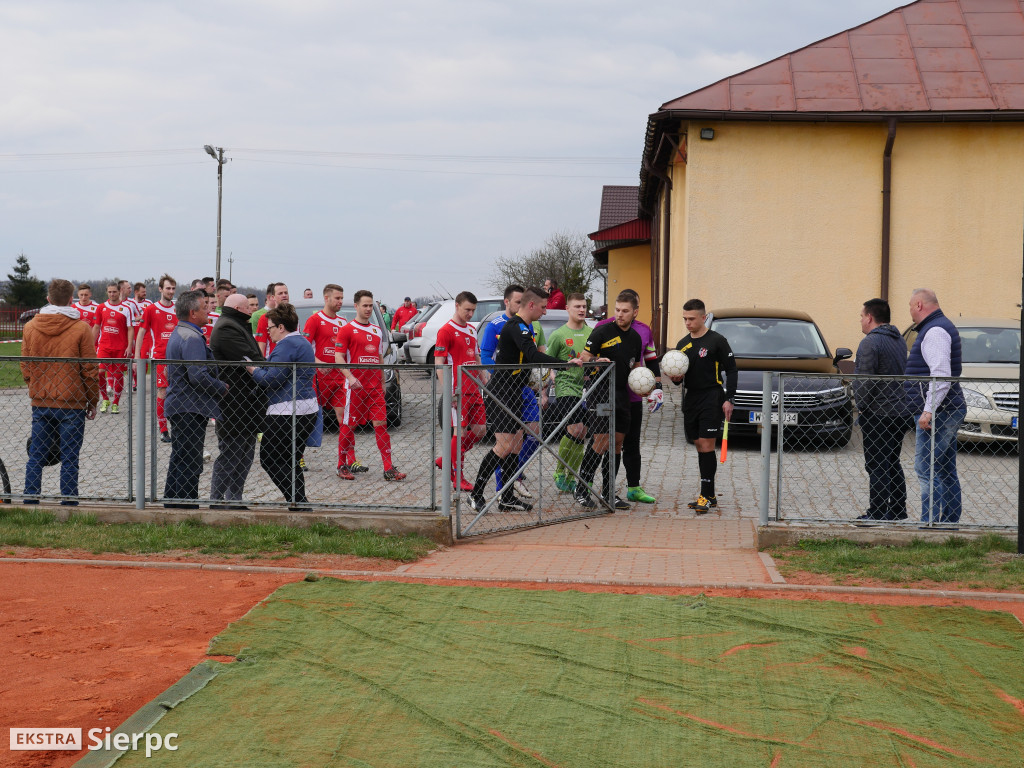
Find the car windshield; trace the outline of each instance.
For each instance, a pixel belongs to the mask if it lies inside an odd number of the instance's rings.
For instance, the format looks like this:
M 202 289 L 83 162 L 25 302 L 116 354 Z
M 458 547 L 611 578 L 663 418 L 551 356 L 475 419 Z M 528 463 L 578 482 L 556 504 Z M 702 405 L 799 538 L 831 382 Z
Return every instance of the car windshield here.
M 478 322 L 494 311 L 504 311 L 504 304 L 503 299 L 492 299 L 488 300 L 480 300 L 477 305 L 471 320 L 474 323 Z
M 814 324 L 802 320 L 779 318 L 721 318 L 715 317 L 711 328 L 726 338 L 736 357 L 818 357 L 828 355 L 823 341 Z
M 1020 361 L 1021 333 L 1019 328 L 982 327 L 958 327 L 961 340 L 962 362 L 978 364 L 1010 363 L 1019 365 Z

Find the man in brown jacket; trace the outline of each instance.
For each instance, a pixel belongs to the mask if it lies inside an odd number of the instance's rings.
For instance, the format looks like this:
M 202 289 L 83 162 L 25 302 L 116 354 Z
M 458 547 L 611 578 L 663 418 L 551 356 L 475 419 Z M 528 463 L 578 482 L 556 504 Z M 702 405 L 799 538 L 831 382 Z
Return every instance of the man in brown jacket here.
M 60 484 L 63 505 L 77 505 L 79 464 L 79 456 L 83 441 L 85 420 L 95 418 L 98 399 L 98 368 L 91 330 L 71 305 L 73 286 L 68 280 L 56 279 L 49 284 L 48 303 L 24 328 L 22 350 L 23 357 L 88 358 L 82 362 L 23 361 L 20 369 L 28 387 L 32 405 L 32 428 L 24 491 L 26 504 L 36 504 L 41 490 L 42 470 L 53 443 L 59 441 L 61 463 Z

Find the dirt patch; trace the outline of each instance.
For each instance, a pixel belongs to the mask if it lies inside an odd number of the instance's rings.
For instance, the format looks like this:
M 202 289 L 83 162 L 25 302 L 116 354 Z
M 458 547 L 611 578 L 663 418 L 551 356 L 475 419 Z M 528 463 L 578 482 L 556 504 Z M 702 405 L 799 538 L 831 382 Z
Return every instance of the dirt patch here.
M 366 558 L 348 555 L 269 553 L 259 556 L 203 554 L 192 551 L 171 551 L 141 555 L 120 553 L 95 553 L 87 550 L 16 547 L 7 546 L 0 549 L 0 563 L 5 558 L 48 558 L 146 562 L 166 562 L 305 568 L 321 570 L 392 571 L 405 563 L 400 561 L 375 558 Z
M 193 570 L 175 571 L 25 563 L 0 563 L 0 628 L 5 650 L 0 656 L 0 722 L 10 727 L 50 727 L 113 728 L 180 678 L 205 657 L 209 640 L 281 585 L 302 576 L 245 574 Z M 9 752 L 6 747 L 0 753 L 0 765 L 33 766 L 70 766 L 85 752 Z

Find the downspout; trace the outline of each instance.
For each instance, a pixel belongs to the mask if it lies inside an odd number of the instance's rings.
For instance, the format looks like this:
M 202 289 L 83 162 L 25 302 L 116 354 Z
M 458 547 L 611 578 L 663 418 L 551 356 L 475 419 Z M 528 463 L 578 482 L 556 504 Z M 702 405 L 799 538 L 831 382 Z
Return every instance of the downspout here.
M 670 277 L 671 214 L 672 194 L 672 186 L 670 182 L 666 187 L 664 222 L 663 232 L 664 236 L 664 274 L 662 282 L 662 289 L 659 337 L 662 349 L 668 349 L 667 329 L 668 319 L 668 308 Z
M 657 239 L 659 253 L 652 252 L 651 259 L 652 272 L 655 291 L 652 295 L 653 310 L 652 317 L 652 328 L 658 336 L 657 342 L 664 346 L 667 329 L 667 311 L 666 307 L 668 288 L 668 241 L 667 228 L 662 226 L 660 231 L 665 233 L 665 242 L 662 246 L 660 233 Z M 666 202 L 671 202 L 672 181 L 667 175 L 656 170 L 645 159 L 644 166 L 650 174 L 661 181 L 666 191 Z M 660 222 L 662 212 L 667 223 L 670 215 L 668 208 L 660 208 L 651 219 L 655 222 Z M 661 276 L 661 252 L 665 253 L 665 276 L 663 282 Z M 659 283 L 664 285 L 661 291 L 665 297 L 659 297 L 658 292 Z M 652 236 L 652 245 L 656 241 Z M 660 206 L 661 202 L 655 203 Z
M 892 154 L 897 128 L 897 119 L 893 117 L 888 119 L 888 133 L 883 158 L 882 223 L 881 262 L 880 275 L 880 298 L 888 302 L 888 295 L 890 272 L 891 205 L 892 179 Z

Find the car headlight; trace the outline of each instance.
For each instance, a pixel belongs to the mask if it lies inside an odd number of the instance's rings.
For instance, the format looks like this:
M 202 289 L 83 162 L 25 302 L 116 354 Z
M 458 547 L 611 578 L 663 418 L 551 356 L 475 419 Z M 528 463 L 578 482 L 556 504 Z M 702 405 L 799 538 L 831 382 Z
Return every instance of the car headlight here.
M 820 391 L 818 395 L 820 399 L 823 403 L 833 403 L 848 400 L 850 396 L 849 390 L 845 387 L 832 388 Z
M 992 409 L 992 405 L 988 398 L 980 392 L 967 388 L 962 388 L 967 407 L 978 409 Z

